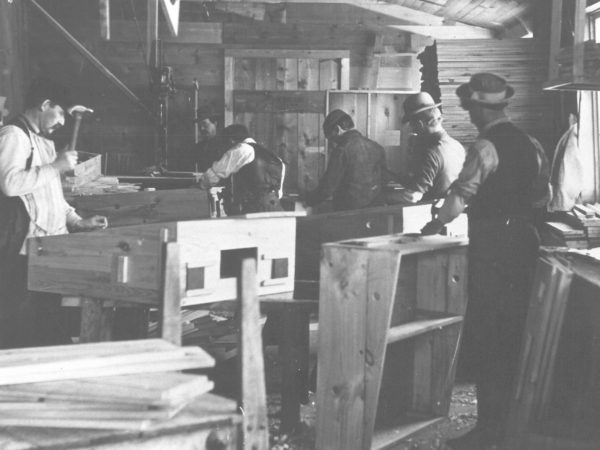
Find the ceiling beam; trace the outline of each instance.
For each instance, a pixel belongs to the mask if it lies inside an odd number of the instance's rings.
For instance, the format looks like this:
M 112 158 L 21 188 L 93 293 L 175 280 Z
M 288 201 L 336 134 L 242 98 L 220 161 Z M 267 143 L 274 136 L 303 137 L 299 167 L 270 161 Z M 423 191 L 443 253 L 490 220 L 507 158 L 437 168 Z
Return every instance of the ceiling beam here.
M 309 0 L 237 0 L 230 3 L 265 3 L 274 4 L 299 3 L 310 4 L 316 7 L 320 4 L 328 4 L 349 5 L 368 10 L 375 13 L 391 17 L 404 22 L 418 25 L 429 26 L 442 26 L 445 18 L 399 5 L 377 0 L 325 0 L 327 1 Z M 216 4 L 225 3 L 220 0 L 183 0 L 189 2 L 214 3 Z
M 449 26 L 424 26 L 402 25 L 388 25 L 391 28 L 411 33 L 430 37 L 434 39 L 444 40 L 465 39 L 493 39 L 497 37 L 497 33 L 493 30 L 485 28 L 465 25 Z

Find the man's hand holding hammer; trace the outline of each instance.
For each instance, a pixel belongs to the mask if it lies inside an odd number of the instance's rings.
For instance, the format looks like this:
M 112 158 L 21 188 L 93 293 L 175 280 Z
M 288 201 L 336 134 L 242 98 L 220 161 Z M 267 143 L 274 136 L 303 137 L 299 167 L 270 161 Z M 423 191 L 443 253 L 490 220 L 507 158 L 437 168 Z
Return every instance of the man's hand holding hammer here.
M 78 160 L 77 151 L 67 148 L 57 153 L 56 159 L 50 164 L 62 174 L 63 173 L 74 169 L 76 165 Z

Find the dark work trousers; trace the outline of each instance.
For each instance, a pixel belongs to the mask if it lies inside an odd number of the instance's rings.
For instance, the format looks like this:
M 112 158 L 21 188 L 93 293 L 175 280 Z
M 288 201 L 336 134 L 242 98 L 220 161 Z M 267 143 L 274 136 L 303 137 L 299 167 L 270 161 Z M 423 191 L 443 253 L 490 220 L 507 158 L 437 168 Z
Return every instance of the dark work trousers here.
M 504 219 L 500 220 L 471 220 L 469 224 L 469 301 L 466 313 L 463 347 L 476 384 L 478 405 L 478 424 L 492 436 L 501 440 L 503 436 L 515 380 L 535 267 L 539 246 L 539 238 L 535 229 L 529 222 L 522 219 Z
M 0 348 L 14 348 L 38 346 L 57 345 L 71 343 L 65 324 L 61 306 L 61 297 L 54 294 L 31 292 L 27 290 L 27 257 L 23 255 L 0 255 Z

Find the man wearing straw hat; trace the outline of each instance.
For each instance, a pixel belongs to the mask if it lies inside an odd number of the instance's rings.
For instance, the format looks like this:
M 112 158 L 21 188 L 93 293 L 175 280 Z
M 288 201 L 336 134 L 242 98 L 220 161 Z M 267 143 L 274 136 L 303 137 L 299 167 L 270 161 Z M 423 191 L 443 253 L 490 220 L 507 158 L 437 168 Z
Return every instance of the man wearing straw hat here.
M 405 188 L 393 200 L 387 199 L 393 203 L 411 203 L 443 197 L 452 183 L 458 176 L 465 160 L 465 149 L 458 141 L 449 136 L 442 125 L 443 118 L 439 108 L 441 104 L 435 102 L 429 93 L 421 92 L 407 97 L 403 104 L 404 110 L 403 123 L 409 122 L 411 129 L 415 136 L 414 144 L 414 154 L 415 160 L 414 169 L 406 179 L 400 180 Z
M 480 132 L 476 142 L 470 148 L 463 168 L 458 178 L 452 185 L 437 218 L 423 227 L 422 234 L 436 234 L 468 206 L 469 228 L 469 303 L 465 319 L 464 352 L 472 368 L 477 390 L 478 418 L 475 429 L 463 436 L 447 443 L 454 450 L 483 450 L 496 448 L 502 444 L 518 362 L 539 241 L 535 227 L 536 215 L 544 208 L 548 198 L 548 163 L 539 142 L 514 125 L 504 111 L 515 91 L 503 78 L 491 73 L 478 73 L 456 90 L 463 108 L 469 112 L 470 119 Z

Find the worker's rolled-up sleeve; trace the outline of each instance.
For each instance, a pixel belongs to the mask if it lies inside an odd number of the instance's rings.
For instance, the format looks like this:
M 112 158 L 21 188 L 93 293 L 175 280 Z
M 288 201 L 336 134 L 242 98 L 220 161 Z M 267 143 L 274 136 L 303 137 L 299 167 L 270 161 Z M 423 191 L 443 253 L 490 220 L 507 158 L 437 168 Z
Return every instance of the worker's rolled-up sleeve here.
M 216 185 L 223 179 L 227 178 L 234 173 L 236 173 L 245 165 L 253 161 L 255 156 L 254 149 L 252 146 L 246 143 L 240 143 L 228 150 L 219 160 L 214 162 L 212 166 L 201 175 L 200 182 L 201 186 L 206 189 Z
M 470 199 L 478 192 L 480 186 L 487 178 L 492 173 L 497 169 L 499 161 L 497 152 L 495 146 L 491 141 L 482 139 L 477 141 L 469 148 L 465 162 L 457 180 L 451 185 L 450 190 L 438 214 L 438 219 L 444 224 L 450 222 L 463 212 Z

